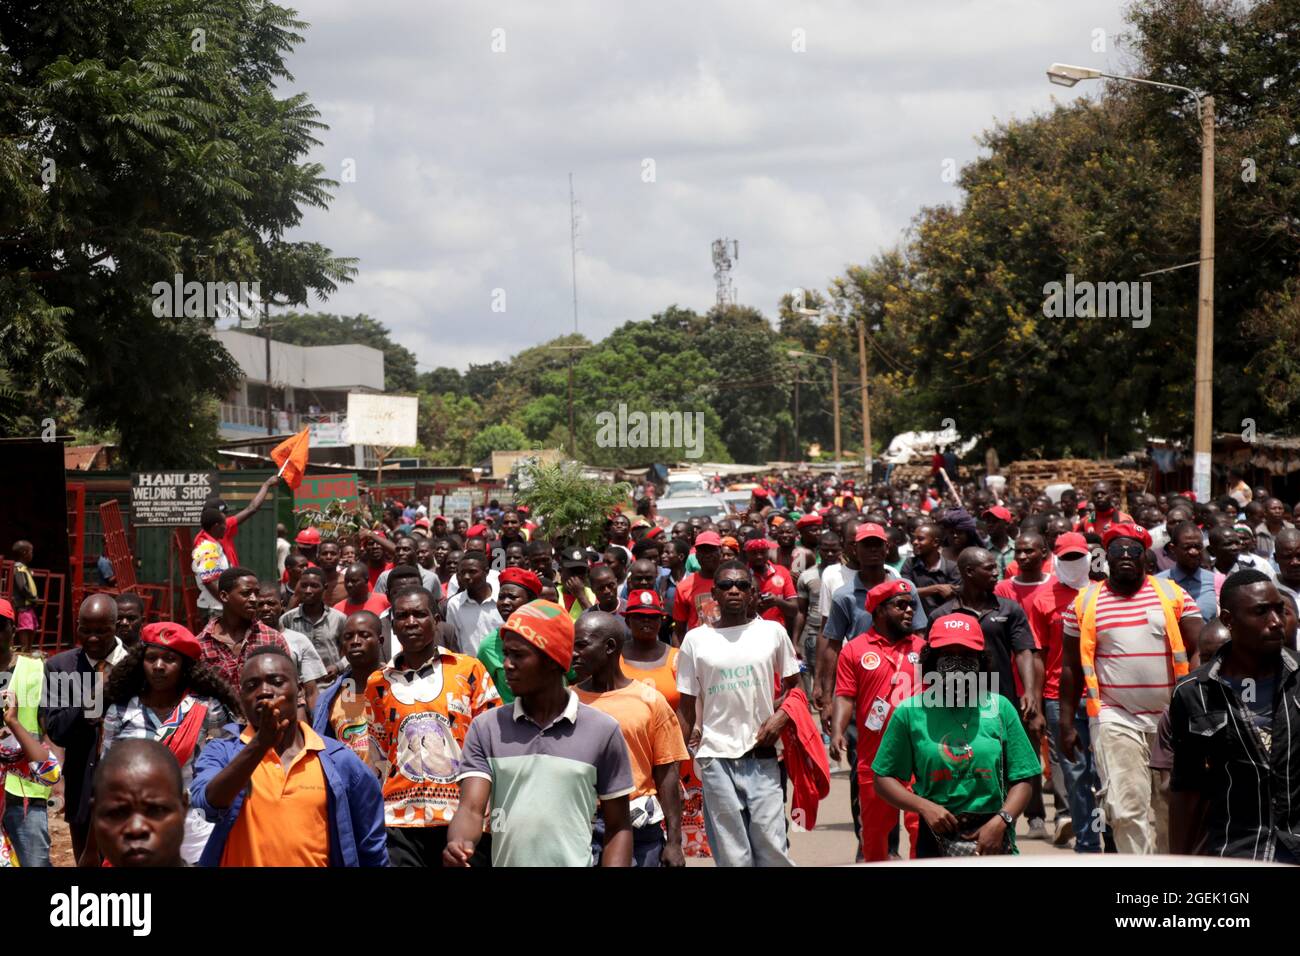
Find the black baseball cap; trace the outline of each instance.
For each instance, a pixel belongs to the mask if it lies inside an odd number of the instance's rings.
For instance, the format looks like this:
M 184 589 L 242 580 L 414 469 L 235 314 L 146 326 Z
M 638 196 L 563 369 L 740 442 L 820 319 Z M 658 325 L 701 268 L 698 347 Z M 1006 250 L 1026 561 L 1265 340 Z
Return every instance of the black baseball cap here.
M 560 559 L 561 568 L 580 567 L 587 570 L 589 564 L 585 552 L 580 548 L 571 548 L 562 552 Z

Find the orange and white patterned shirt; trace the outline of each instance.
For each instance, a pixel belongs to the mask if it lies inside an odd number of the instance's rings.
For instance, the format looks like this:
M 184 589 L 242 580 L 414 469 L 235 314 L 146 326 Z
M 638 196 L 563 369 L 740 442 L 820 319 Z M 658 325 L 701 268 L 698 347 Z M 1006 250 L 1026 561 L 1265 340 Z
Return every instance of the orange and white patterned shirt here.
M 366 718 L 370 736 L 369 757 L 381 778 L 386 827 L 448 826 L 458 807 L 460 791 L 458 783 L 463 743 L 474 716 L 501 705 L 501 698 L 481 661 L 438 646 L 436 656 L 416 671 L 402 668 L 400 653 L 390 664 L 371 675 L 366 688 Z

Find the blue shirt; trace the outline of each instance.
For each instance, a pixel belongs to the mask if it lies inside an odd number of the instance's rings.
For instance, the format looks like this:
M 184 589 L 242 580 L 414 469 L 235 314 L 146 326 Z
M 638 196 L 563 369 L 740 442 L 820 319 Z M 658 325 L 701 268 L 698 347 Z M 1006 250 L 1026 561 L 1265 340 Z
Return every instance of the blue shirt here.
M 871 629 L 873 615 L 865 609 L 866 596 L 869 589 L 858 572 L 853 572 L 851 582 L 833 593 L 831 607 L 826 618 L 825 635 L 829 640 L 845 641 Z M 929 626 L 926 614 L 914 590 L 912 596 L 914 611 L 912 631 L 923 631 Z M 886 581 L 899 575 L 886 571 Z
M 1182 587 L 1196 602 L 1204 620 L 1208 622 L 1218 618 L 1218 602 L 1214 585 L 1215 573 L 1202 567 L 1189 575 L 1176 565 L 1169 569 L 1158 573 L 1156 577 L 1173 581 Z

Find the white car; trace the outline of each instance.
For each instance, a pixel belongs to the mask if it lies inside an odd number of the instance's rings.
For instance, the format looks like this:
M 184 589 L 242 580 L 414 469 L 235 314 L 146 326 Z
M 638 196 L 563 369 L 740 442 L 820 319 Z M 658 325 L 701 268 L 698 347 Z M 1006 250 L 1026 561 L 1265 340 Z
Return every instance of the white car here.
M 656 508 L 659 524 L 669 528 L 676 523 L 697 517 L 706 518 L 716 522 L 728 517 L 728 508 L 716 495 L 684 496 L 661 499 Z
M 669 473 L 664 498 L 671 498 L 685 496 L 700 496 L 709 495 L 710 481 L 703 475 L 697 472 L 682 472 L 678 473 Z

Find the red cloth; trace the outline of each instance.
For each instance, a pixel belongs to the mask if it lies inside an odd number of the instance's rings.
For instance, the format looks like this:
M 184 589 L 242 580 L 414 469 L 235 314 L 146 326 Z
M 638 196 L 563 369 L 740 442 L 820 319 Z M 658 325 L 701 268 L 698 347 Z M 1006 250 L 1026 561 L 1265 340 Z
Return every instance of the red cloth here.
M 830 770 L 828 757 L 820 731 L 811 718 L 808 700 L 802 688 L 796 687 L 787 694 L 781 708 L 791 719 L 782 733 L 785 763 L 792 790 L 791 815 L 808 831 L 815 827 L 819 802 L 827 797 L 830 791 Z

